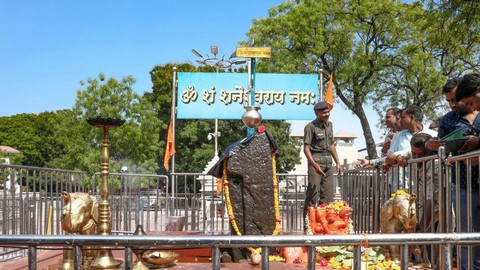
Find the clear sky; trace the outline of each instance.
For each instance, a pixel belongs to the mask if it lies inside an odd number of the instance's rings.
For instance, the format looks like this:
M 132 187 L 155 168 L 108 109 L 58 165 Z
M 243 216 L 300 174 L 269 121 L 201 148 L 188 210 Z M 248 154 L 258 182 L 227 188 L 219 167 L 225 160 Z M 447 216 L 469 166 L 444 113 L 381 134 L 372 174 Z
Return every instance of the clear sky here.
M 33 1 L 0 1 L 0 116 L 9 116 L 22 113 L 35 113 L 73 108 L 77 90 L 85 88 L 79 85 L 80 81 L 95 77 L 100 73 L 119 79 L 130 74 L 138 80 L 133 89 L 139 93 L 150 92 L 152 87 L 149 72 L 155 65 L 163 65 L 170 63 L 194 62 L 197 58 L 192 52 L 192 48 L 203 54 L 210 53 L 210 45 L 218 45 L 220 55 L 224 54 L 228 57 L 234 51 L 240 40 L 245 40 L 253 19 L 267 17 L 269 8 L 280 4 L 281 0 L 141 0 L 129 0 Z M 331 119 L 334 124 L 334 132 L 345 130 L 359 137 L 356 143 L 357 148 L 362 148 L 365 144 L 360 124 L 356 117 L 336 103 Z M 380 142 L 381 131 L 377 131 L 375 126 L 379 118 L 370 110 L 369 116 L 376 141 Z M 292 127 L 292 133 L 302 129 L 308 121 L 294 121 Z

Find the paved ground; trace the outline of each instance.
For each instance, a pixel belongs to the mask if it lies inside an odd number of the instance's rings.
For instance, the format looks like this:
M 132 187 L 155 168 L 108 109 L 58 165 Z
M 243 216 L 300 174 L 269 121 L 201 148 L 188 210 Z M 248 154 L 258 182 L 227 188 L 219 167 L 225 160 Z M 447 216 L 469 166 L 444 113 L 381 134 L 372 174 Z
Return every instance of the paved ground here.
M 185 256 L 180 258 L 180 260 L 175 264 L 170 265 L 168 268 L 175 270 L 212 270 L 212 265 L 208 259 L 210 257 L 197 256 L 189 256 L 188 251 Z M 43 250 L 37 251 L 37 270 L 51 270 L 60 268 L 62 261 L 62 251 Z M 28 269 L 28 258 L 26 257 L 0 263 L 0 270 L 21 270 Z M 221 263 L 221 269 L 224 270 L 262 269 L 260 265 L 251 265 L 247 263 Z M 269 269 L 276 270 L 290 270 L 305 269 L 307 266 L 300 264 L 290 264 L 279 262 L 271 262 L 269 265 Z M 112 253 L 115 259 L 120 260 L 124 259 L 124 250 L 116 250 Z M 199 252 L 202 255 L 210 252 L 209 248 Z M 316 266 L 318 267 L 315 269 L 322 269 L 329 270 L 330 268 Z M 194 260 L 201 261 L 195 263 Z

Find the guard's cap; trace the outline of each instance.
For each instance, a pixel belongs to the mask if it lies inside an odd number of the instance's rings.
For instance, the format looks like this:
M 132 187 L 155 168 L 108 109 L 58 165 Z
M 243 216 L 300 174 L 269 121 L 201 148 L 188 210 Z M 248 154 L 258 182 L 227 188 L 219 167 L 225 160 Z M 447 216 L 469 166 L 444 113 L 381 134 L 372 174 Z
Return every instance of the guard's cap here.
M 314 105 L 314 111 L 318 111 L 326 109 L 329 107 L 327 102 L 323 101 L 319 102 Z

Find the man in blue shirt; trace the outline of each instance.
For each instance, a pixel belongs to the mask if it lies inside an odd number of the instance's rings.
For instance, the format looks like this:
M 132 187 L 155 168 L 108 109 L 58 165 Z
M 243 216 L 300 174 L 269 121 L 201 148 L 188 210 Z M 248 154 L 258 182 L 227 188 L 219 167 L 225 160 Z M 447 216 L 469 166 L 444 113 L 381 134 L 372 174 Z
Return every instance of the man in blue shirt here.
M 460 129 L 465 137 L 477 133 L 477 129 L 480 125 L 480 115 L 476 107 L 462 99 L 462 94 L 465 90 L 460 85 L 462 78 L 454 78 L 446 82 L 443 92 L 452 110 L 445 115 L 441 120 L 439 124 L 439 138 L 431 139 L 427 144 L 427 148 L 436 152 L 439 146 L 446 145 L 441 139 L 446 135 Z M 473 162 L 470 168 L 471 178 L 471 193 L 472 209 L 467 209 L 467 194 L 468 190 L 467 183 L 468 170 L 465 162 L 459 162 L 459 181 L 456 180 L 455 166 L 451 166 L 452 198 L 453 204 L 459 219 L 459 223 L 456 230 L 458 232 L 468 232 L 468 217 L 470 211 L 472 219 L 472 231 L 476 232 L 480 232 L 479 189 L 478 178 L 479 180 L 478 166 L 473 166 Z M 480 269 L 480 247 L 476 246 L 472 246 L 473 269 Z M 467 247 L 462 245 L 461 252 L 461 269 L 467 269 Z M 457 189 L 460 196 L 457 198 Z
M 451 111 L 446 114 L 441 118 L 439 123 L 438 138 L 442 138 L 452 132 L 460 128 L 462 128 L 464 135 L 470 134 L 473 130 L 474 126 L 479 124 L 480 118 L 478 115 L 478 111 L 470 106 L 466 106 L 463 102 L 457 102 L 455 98 L 457 86 L 461 79 L 460 76 L 447 81 L 443 88 L 443 93 L 451 109 Z M 432 150 L 436 151 L 440 145 L 444 145 L 445 143 L 438 139 L 432 139 L 427 146 Z

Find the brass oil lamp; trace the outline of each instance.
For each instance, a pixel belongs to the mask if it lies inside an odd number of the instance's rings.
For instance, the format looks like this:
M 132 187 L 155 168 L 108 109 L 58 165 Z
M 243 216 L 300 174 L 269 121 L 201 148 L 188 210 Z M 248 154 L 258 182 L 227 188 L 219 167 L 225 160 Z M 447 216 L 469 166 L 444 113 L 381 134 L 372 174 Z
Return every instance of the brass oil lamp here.
M 86 120 L 92 126 L 103 129 L 103 137 L 101 149 L 101 182 L 99 191 L 101 198 L 98 208 L 99 213 L 98 230 L 99 235 L 111 235 L 111 214 L 108 200 L 109 194 L 108 188 L 109 166 L 109 129 L 121 126 L 126 121 L 114 118 L 98 117 L 96 118 L 90 118 Z M 114 259 L 112 252 L 108 247 L 103 247 L 97 251 L 97 255 L 89 266 L 90 269 L 120 269 L 121 261 Z

